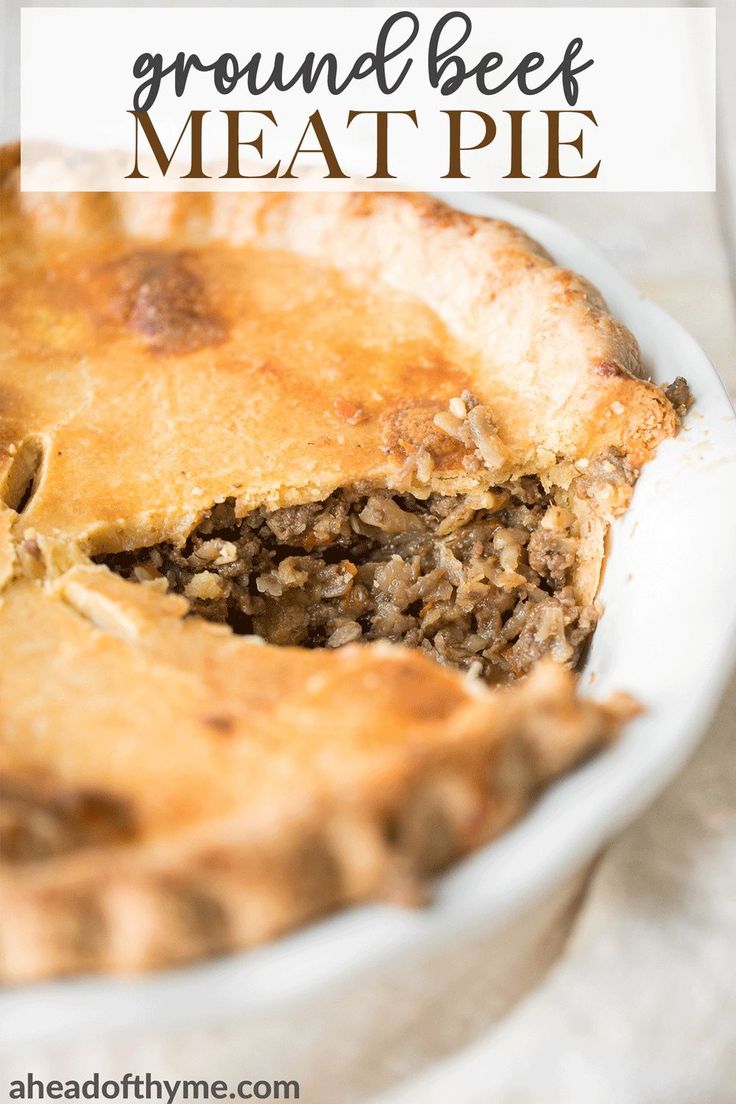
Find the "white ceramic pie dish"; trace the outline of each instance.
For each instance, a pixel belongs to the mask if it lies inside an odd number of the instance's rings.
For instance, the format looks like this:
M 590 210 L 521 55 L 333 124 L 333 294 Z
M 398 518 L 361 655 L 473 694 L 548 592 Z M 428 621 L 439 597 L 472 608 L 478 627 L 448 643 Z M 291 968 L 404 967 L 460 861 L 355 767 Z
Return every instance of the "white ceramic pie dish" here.
M 638 483 L 631 509 L 615 528 L 602 594 L 606 607 L 582 676 L 582 690 L 599 697 L 620 688 L 633 693 L 646 708 L 617 745 L 552 787 L 516 828 L 457 865 L 438 881 L 432 907 L 415 913 L 377 904 L 348 910 L 262 948 L 195 967 L 131 980 L 85 979 L 46 984 L 0 993 L 0 1045 L 8 1056 L 19 1048 L 78 1039 L 100 1031 L 150 1034 L 250 1015 L 308 996 L 337 981 L 381 969 L 389 979 L 392 963 L 453 943 L 473 931 L 496 927 L 576 870 L 653 799 L 684 762 L 708 724 L 736 653 L 736 417 L 717 375 L 702 351 L 684 330 L 619 276 L 595 250 L 546 217 L 488 196 L 448 200 L 469 211 L 510 219 L 543 243 L 557 261 L 585 275 L 601 289 L 612 310 L 638 337 L 648 372 L 660 383 L 681 374 L 689 380 L 696 402 L 678 439 L 664 443 Z

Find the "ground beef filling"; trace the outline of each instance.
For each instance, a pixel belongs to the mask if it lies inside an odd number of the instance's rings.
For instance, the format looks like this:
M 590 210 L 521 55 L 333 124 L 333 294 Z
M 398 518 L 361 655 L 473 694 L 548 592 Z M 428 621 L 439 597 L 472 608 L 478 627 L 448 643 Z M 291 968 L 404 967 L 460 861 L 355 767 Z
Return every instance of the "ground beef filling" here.
M 257 634 L 272 644 L 335 648 L 351 642 L 386 640 L 418 648 L 440 662 L 464 669 L 496 682 L 524 674 L 544 654 L 574 665 L 597 620 L 594 608 L 577 604 L 570 581 L 578 543 L 571 533 L 572 516 L 552 502 L 537 479 L 530 477 L 501 488 L 465 497 L 431 496 L 425 501 L 394 493 L 339 490 L 324 501 L 272 511 L 260 509 L 238 519 L 232 500 L 213 508 L 181 548 L 168 544 L 99 558 L 119 574 L 145 583 L 164 579 L 169 590 L 187 596 L 194 614 L 230 624 L 236 632 Z

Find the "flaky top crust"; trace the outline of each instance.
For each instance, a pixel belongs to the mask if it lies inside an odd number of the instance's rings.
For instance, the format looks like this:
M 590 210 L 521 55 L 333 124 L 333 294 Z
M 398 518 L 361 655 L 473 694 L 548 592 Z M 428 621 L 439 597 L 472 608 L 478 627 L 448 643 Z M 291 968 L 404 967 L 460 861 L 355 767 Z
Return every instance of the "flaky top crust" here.
M 387 645 L 349 646 L 332 653 L 266 646 L 198 619 L 185 619 L 186 601 L 126 582 L 101 567 L 79 566 L 62 575 L 49 590 L 22 579 L 7 588 L 0 616 L 1 638 L 15 642 L 0 664 L 3 739 L 0 750 L 6 869 L 0 883 L 4 906 L 0 934 L 0 976 L 15 982 L 80 970 L 128 971 L 166 965 L 262 941 L 339 904 L 378 897 L 417 902 L 418 880 L 496 834 L 517 817 L 548 781 L 612 739 L 630 710 L 626 703 L 599 705 L 575 700 L 571 675 L 549 662 L 518 687 L 492 692 L 408 649 Z
M 465 215 L 427 197 L 412 195 L 247 194 L 20 195 L 12 167 L 4 180 L 2 363 L 0 370 L 0 488 L 35 448 L 40 470 L 22 525 L 95 554 L 184 536 L 212 503 L 232 495 L 245 511 L 258 504 L 285 505 L 322 497 L 337 487 L 362 481 L 385 486 L 425 439 L 436 454 L 431 488 L 451 493 L 478 484 L 457 447 L 432 425 L 451 397 L 469 389 L 491 411 L 501 443 L 497 470 L 483 473 L 486 483 L 533 471 L 564 485 L 573 477 L 576 463 L 615 447 L 637 468 L 675 427 L 675 413 L 660 390 L 642 379 L 638 348 L 632 335 L 609 315 L 599 294 L 581 278 L 556 266 L 536 243 L 507 223 Z

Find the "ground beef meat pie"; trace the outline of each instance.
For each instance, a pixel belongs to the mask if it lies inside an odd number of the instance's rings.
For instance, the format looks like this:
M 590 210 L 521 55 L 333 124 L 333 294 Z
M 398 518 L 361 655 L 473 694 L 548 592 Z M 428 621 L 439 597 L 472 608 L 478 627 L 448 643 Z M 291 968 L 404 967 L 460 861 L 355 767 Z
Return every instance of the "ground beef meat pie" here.
M 13 982 L 78 971 L 139 970 L 251 945 L 340 905 L 379 896 L 416 901 L 421 879 L 497 833 L 518 816 L 547 782 L 613 738 L 631 707 L 622 699 L 603 704 L 577 699 L 572 672 L 594 628 L 606 528 L 627 506 L 638 471 L 662 439 L 674 433 L 688 397 L 680 384 L 668 395 L 642 377 L 636 341 L 608 312 L 598 293 L 511 225 L 464 215 L 426 197 L 394 195 L 20 195 L 15 156 L 3 160 L 0 410 L 0 698 L 3 888 L 0 970 Z

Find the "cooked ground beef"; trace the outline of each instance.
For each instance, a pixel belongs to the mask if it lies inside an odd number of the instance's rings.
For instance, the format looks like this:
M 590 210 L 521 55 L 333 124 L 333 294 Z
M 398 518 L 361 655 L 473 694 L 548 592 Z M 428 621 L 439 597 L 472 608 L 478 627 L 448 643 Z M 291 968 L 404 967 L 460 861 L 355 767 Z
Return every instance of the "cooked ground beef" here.
M 687 380 L 681 376 L 677 376 L 672 383 L 664 387 L 664 393 L 675 409 L 681 418 L 685 415 L 693 400 Z
M 469 497 L 430 496 L 425 502 L 399 493 L 338 490 L 324 501 L 272 511 L 260 509 L 237 519 L 233 500 L 215 506 L 181 548 L 167 544 L 99 558 L 123 576 L 141 581 L 165 579 L 169 589 L 187 596 L 194 614 L 229 623 L 236 632 L 256 633 L 272 644 L 337 647 L 353 641 L 388 640 L 419 648 L 440 662 L 473 670 L 493 683 L 524 674 L 545 652 L 574 665 L 597 620 L 594 608 L 577 605 L 570 581 L 578 543 L 571 532 L 572 516 L 554 504 L 534 477 L 528 478 Z

